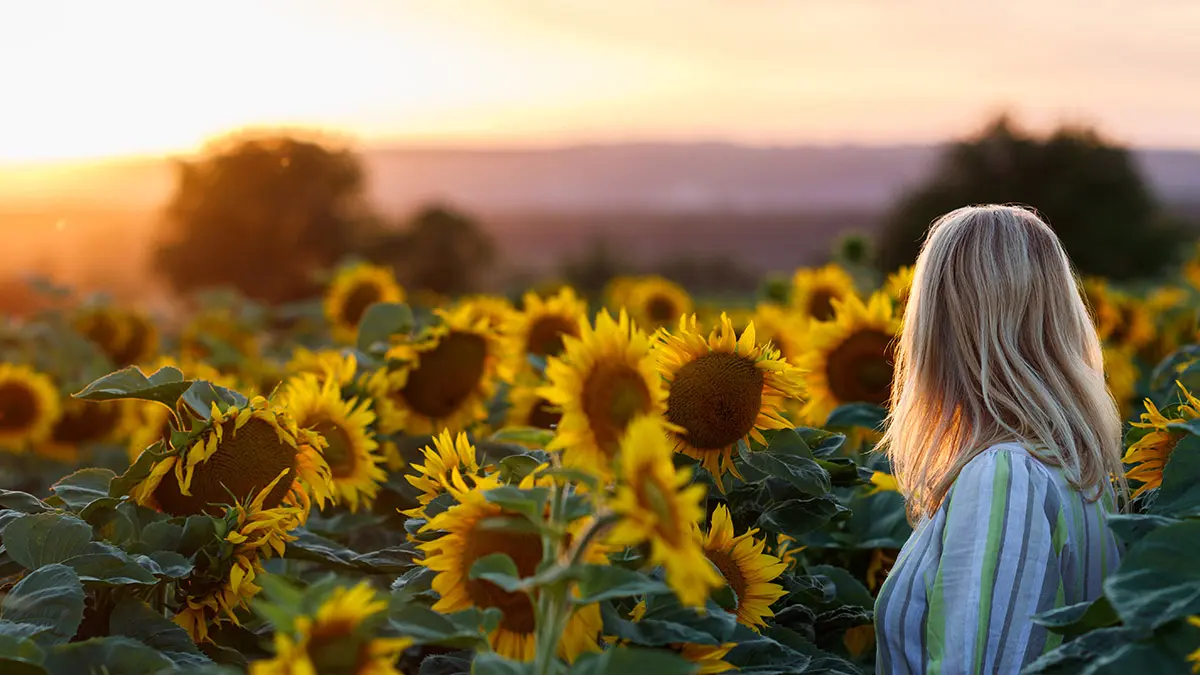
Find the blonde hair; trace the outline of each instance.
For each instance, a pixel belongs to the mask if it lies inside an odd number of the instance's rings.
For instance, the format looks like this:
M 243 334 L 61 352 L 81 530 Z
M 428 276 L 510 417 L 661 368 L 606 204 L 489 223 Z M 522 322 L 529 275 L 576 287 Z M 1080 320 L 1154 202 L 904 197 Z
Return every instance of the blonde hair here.
M 982 451 L 999 442 L 1020 442 L 1044 463 L 1062 467 L 1068 480 L 1094 501 L 1105 492 L 1115 476 L 1122 496 L 1127 492 L 1121 461 L 1121 425 L 1118 408 L 1105 383 L 1100 342 L 1080 292 L 1079 281 L 1057 236 L 1033 211 L 1013 206 L 988 205 L 960 208 L 937 219 L 930 227 L 917 262 L 896 353 L 889 422 L 882 442 L 914 520 L 936 512 L 963 467 Z

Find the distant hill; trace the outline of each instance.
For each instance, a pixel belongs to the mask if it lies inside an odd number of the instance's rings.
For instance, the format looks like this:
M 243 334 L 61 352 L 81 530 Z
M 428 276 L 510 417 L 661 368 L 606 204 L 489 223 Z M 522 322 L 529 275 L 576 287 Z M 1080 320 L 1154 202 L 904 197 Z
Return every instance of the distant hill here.
M 673 213 L 720 212 L 770 214 L 836 210 L 881 211 L 905 189 L 930 172 L 940 149 L 936 146 L 851 147 L 752 147 L 723 144 L 615 144 L 531 150 L 369 149 L 363 152 L 372 202 L 388 213 L 404 213 L 429 200 L 444 200 L 481 215 L 512 213 L 606 213 L 626 212 Z M 49 166 L 34 170 L 0 167 L 0 209 L 70 203 L 126 208 L 152 208 L 164 202 L 174 181 L 169 160 L 149 159 L 80 166 Z M 1200 202 L 1200 151 L 1136 150 L 1137 159 L 1151 184 L 1167 203 Z

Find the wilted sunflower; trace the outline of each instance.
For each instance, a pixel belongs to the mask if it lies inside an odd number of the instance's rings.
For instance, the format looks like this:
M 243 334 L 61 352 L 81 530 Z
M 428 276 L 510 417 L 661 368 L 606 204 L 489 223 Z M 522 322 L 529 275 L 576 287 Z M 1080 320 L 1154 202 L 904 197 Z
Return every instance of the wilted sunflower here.
M 680 285 L 659 276 L 647 276 L 638 279 L 629 291 L 625 307 L 638 326 L 646 330 L 653 330 L 659 327 L 673 325 L 684 315 L 692 312 L 693 306 L 691 297 Z
M 408 482 L 422 492 L 417 498 L 421 507 L 405 513 L 414 517 L 420 516 L 424 506 L 441 494 L 445 493 L 451 477 L 456 472 L 473 483 L 480 469 L 476 449 L 470 442 L 466 434 L 461 431 L 455 438 L 447 429 L 434 438 L 432 447 L 427 446 L 422 451 L 425 463 L 412 465 L 412 473 L 404 477 Z
M 843 302 L 835 301 L 836 317 L 834 321 L 811 324 L 807 339 L 807 350 L 800 364 L 806 371 L 808 400 L 801 414 L 812 423 L 823 424 L 834 409 L 846 403 L 865 402 L 883 406 L 889 401 L 893 374 L 893 342 L 899 330 L 900 320 L 894 316 L 890 299 L 881 293 L 875 293 L 866 304 L 853 295 Z
M 398 285 L 391 268 L 361 263 L 340 269 L 329 286 L 324 302 L 324 313 L 333 329 L 334 338 L 341 342 L 350 343 L 356 339 L 359 322 L 370 305 L 381 302 L 395 303 L 404 301 L 404 290 Z
M 321 435 L 326 441 L 321 453 L 329 468 L 335 501 L 356 512 L 360 505 L 369 508 L 378 493 L 381 483 L 387 480 L 387 474 L 380 465 L 384 460 L 378 449 L 378 444 L 369 428 L 375 420 L 369 401 L 343 400 L 338 382 L 333 379 L 320 380 L 314 374 L 304 374 L 287 381 L 281 395 L 281 401 L 301 429 L 309 429 Z
M 76 463 L 84 451 L 94 444 L 118 441 L 122 431 L 128 428 L 128 406 L 112 403 L 101 403 L 67 397 L 63 402 L 61 415 L 53 427 L 49 437 L 35 445 L 35 451 L 38 455 L 66 463 Z
M 544 300 L 534 293 L 527 293 L 524 298 L 522 311 L 512 313 L 504 329 L 506 336 L 512 371 L 518 373 L 531 369 L 528 358 L 532 356 L 546 358 L 560 355 L 563 350 L 565 337 L 579 337 L 582 325 L 586 323 L 586 303 L 577 297 L 573 289 L 566 287 L 554 296 Z
M 549 430 L 555 428 L 561 419 L 562 415 L 555 405 L 538 392 L 541 387 L 519 384 L 509 390 L 509 399 L 510 405 L 506 425 L 513 427 L 532 427 Z
M 805 333 L 807 329 L 807 320 L 794 310 L 771 303 L 763 303 L 758 306 L 749 321 L 755 326 L 757 340 L 763 343 L 769 342 L 774 349 L 778 351 L 783 359 L 792 364 L 797 363 L 803 351 Z
M 132 399 L 125 402 L 127 411 L 123 418 L 125 427 L 119 435 L 127 439 L 129 460 L 132 465 L 143 450 L 159 441 L 169 441 L 171 429 L 170 421 L 171 413 L 167 407 L 159 403 Z M 151 365 L 145 368 L 139 367 L 144 373 L 154 373 L 164 367 L 175 367 L 183 373 L 185 379 L 194 380 L 202 380 L 230 389 L 236 388 L 236 378 L 230 375 L 223 374 L 203 362 L 182 362 L 172 357 L 163 356 L 153 361 Z
M 620 452 L 621 480 L 611 504 L 611 509 L 622 517 L 610 532 L 608 543 L 614 546 L 635 546 L 649 541 L 651 564 L 664 566 L 667 582 L 684 605 L 702 607 L 711 592 L 725 583 L 708 561 L 700 542 L 694 535 L 695 528 L 704 517 L 703 504 L 706 492 L 704 485 L 690 485 L 691 470 L 675 467 L 672 460 L 673 452 L 663 420 L 652 416 L 640 416 L 631 423 L 621 443 Z
M 758 343 L 754 325 L 750 324 L 739 338 L 728 317 L 722 314 L 720 327 L 706 337 L 698 330 L 695 316 L 681 321 L 675 334 L 660 332 L 661 343 L 655 350 L 658 370 L 668 387 L 667 420 L 680 429 L 671 433 L 677 451 L 700 460 L 707 471 L 717 478 L 727 472 L 738 475 L 731 453 L 740 440 L 752 438 L 766 444 L 760 430 L 791 428 L 791 424 L 780 415 L 787 400 L 799 398 L 802 371 L 781 358 L 778 351 Z
M 615 321 L 606 311 L 597 315 L 595 329 L 585 324 L 579 338 L 566 338 L 562 357 L 549 359 L 546 371 L 548 384 L 537 390 L 538 394 L 562 411 L 555 439 L 546 447 L 548 451 L 562 450 L 564 464 L 583 467 L 602 475 L 610 475 L 622 436 L 630 422 L 639 415 L 665 413 L 667 392 L 657 371 L 649 337 L 633 325 L 623 310 Z
M 344 673 L 348 675 L 403 675 L 394 665 L 402 653 L 413 641 L 407 638 L 372 638 L 373 625 L 387 608 L 387 602 L 364 581 L 351 588 L 337 587 L 312 615 L 295 618 L 293 634 L 278 629 L 274 637 L 276 655 L 273 659 L 250 662 L 250 675 L 312 675 L 320 673 Z
M 274 509 L 282 505 L 299 507 L 303 517 L 307 517 L 312 497 L 320 507 L 331 494 L 332 487 L 329 467 L 320 453 L 325 440 L 314 432 L 299 428 L 291 415 L 283 407 L 269 404 L 265 398 L 255 397 L 244 407 L 230 406 L 223 411 L 213 404 L 210 420 L 192 433 L 189 447 L 167 447 L 162 456 L 156 459 L 149 473 L 129 493 L 140 504 L 177 516 L 205 513 L 219 515 L 227 504 L 256 495 L 268 484 L 276 486 L 262 498 L 265 509 Z M 284 480 L 273 482 L 283 472 Z
M 201 558 L 206 563 L 179 584 L 179 592 L 183 597 L 184 604 L 174 621 L 185 629 L 196 643 L 207 641 L 209 628 L 228 622 L 241 625 L 236 611 L 247 607 L 247 602 L 261 590 L 254 582 L 264 571 L 262 561 L 275 554 L 283 555 L 287 543 L 296 537 L 287 534 L 303 522 L 304 514 L 301 508 L 289 506 L 268 508 L 263 504 L 288 480 L 287 471 L 281 471 L 274 479 L 266 484 L 250 501 L 234 503 L 218 514 L 224 517 L 226 529 L 219 557 L 206 556 Z
M 59 395 L 51 378 L 26 366 L 0 362 L 0 450 L 23 451 L 33 444 L 42 442 L 49 438 L 62 413 Z
M 1177 383 L 1182 393 L 1182 402 L 1176 406 L 1170 418 L 1155 406 L 1149 398 L 1144 401 L 1147 412 L 1141 414 L 1141 422 L 1131 422 L 1132 427 L 1150 430 L 1127 449 L 1123 462 L 1134 465 L 1126 472 L 1126 478 L 1140 482 L 1141 486 L 1134 491 L 1132 496 L 1136 497 L 1146 491 L 1160 486 L 1163 479 L 1163 470 L 1175 447 L 1185 434 L 1168 429 L 1168 424 L 1179 423 L 1200 418 L 1200 402 L 1181 384 Z
M 883 291 L 893 300 L 896 316 L 903 317 L 913 282 L 915 271 L 914 266 L 902 266 L 888 276 L 883 285 Z
M 827 321 L 834 318 L 834 300 L 844 301 L 857 296 L 854 281 L 848 272 L 837 264 L 830 264 L 816 269 L 804 268 L 798 269 L 793 276 L 793 286 L 791 296 L 791 306 L 803 316 L 818 321 Z
M 401 364 L 380 369 L 366 378 L 365 387 L 374 401 L 382 433 L 402 431 L 410 435 L 428 435 L 447 429 L 455 433 L 487 418 L 487 403 L 492 399 L 499 379 L 510 380 L 509 371 L 503 361 L 503 343 L 484 318 L 473 318 L 469 307 L 461 306 L 451 311 L 436 310 L 443 322 L 415 342 L 397 345 L 388 351 L 388 359 Z
M 781 586 L 770 582 L 779 576 L 788 565 L 777 557 L 764 552 L 765 540 L 753 538 L 759 530 L 751 529 L 736 537 L 728 508 L 724 505 L 718 505 L 713 513 L 709 530 L 703 538 L 703 547 L 705 555 L 722 573 L 737 599 L 737 622 L 756 630 L 766 627 L 765 617 L 774 617 L 769 606 L 787 593 Z
M 503 553 L 512 559 L 521 577 L 532 576 L 543 559 L 543 544 L 541 535 L 535 532 L 505 532 L 488 527 L 486 521 L 507 514 L 501 507 L 487 500 L 485 493 L 501 484 L 493 477 L 480 478 L 474 488 L 469 488 L 456 471 L 449 482 L 458 504 L 435 516 L 423 530 L 446 532 L 441 537 L 420 546 L 426 555 L 421 564 L 438 573 L 431 584 L 441 597 L 432 609 L 448 613 L 472 608 L 498 608 L 504 613 L 499 627 L 488 636 L 492 649 L 506 658 L 532 662 L 536 648 L 535 630 L 536 626 L 535 609 L 528 595 L 521 592 L 508 592 L 486 580 L 469 578 L 470 569 L 477 560 L 490 554 Z M 602 622 L 598 604 L 577 607 L 567 622 L 558 646 L 558 654 L 570 662 L 585 651 L 597 651 Z M 589 563 L 603 563 L 603 548 L 594 545 L 582 556 Z

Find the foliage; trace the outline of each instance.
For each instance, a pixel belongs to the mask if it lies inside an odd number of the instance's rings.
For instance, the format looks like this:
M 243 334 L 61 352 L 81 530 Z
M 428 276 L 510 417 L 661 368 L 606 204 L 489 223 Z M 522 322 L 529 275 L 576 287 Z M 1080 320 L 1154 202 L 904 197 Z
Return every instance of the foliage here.
M 471 216 L 441 205 L 431 205 L 420 210 L 402 230 L 382 233 L 364 252 L 371 260 L 394 266 L 403 285 L 415 291 L 426 291 L 441 296 L 453 296 L 481 291 L 496 256 L 495 245 L 490 235 Z

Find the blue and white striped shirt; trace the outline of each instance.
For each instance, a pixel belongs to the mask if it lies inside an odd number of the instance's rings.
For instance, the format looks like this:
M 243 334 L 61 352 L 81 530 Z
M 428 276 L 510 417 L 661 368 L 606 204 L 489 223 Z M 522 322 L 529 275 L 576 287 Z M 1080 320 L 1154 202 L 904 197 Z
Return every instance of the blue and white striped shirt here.
M 937 513 L 922 520 L 904 546 L 876 601 L 877 673 L 886 674 L 1014 673 L 1060 643 L 1061 637 L 1031 622 L 1031 615 L 1099 597 L 1104 579 L 1118 564 L 1120 549 L 1106 521 L 1115 506 L 1111 493 L 1092 502 L 1067 482 L 1061 470 L 1040 462 L 1019 444 L 1009 443 L 988 448 L 964 467 Z

